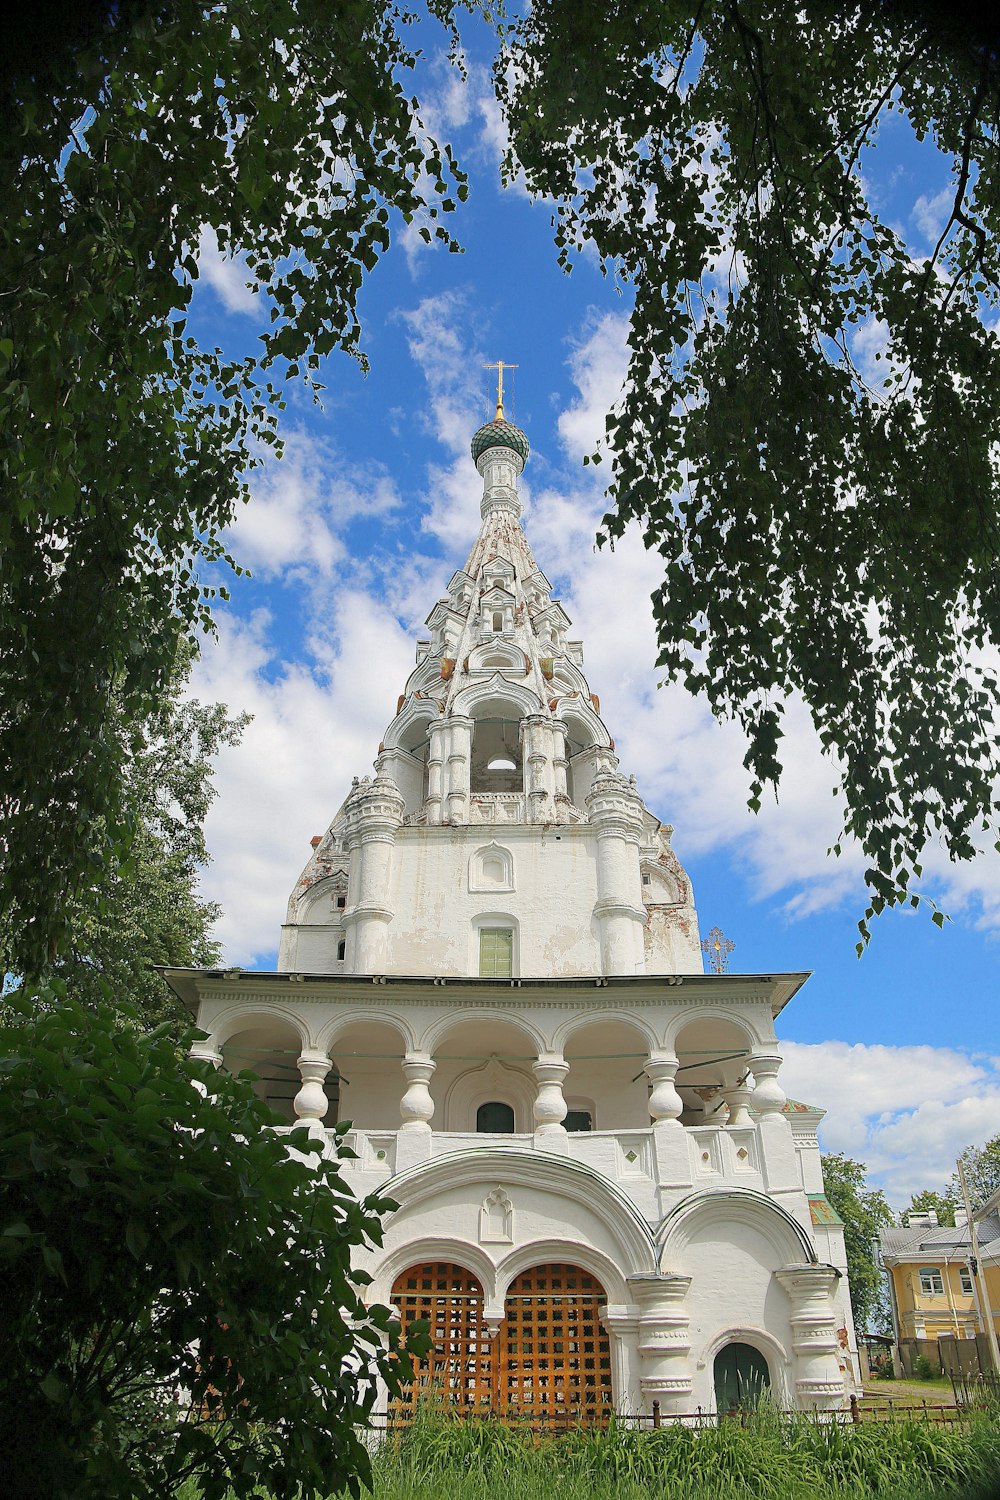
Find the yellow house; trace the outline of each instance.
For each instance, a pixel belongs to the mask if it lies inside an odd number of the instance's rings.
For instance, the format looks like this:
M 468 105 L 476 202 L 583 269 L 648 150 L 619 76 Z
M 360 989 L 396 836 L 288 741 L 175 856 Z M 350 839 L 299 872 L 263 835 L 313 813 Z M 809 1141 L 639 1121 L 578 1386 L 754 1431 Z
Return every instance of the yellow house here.
M 971 1237 L 967 1224 L 950 1227 L 938 1226 L 935 1212 L 910 1214 L 906 1228 L 884 1230 L 880 1236 L 882 1260 L 888 1273 L 894 1330 L 897 1340 L 938 1340 L 942 1335 L 968 1339 L 985 1330 L 985 1317 L 992 1318 L 994 1326 L 1000 1333 L 1000 1217 L 994 1208 L 978 1222 L 980 1277 L 973 1276 Z

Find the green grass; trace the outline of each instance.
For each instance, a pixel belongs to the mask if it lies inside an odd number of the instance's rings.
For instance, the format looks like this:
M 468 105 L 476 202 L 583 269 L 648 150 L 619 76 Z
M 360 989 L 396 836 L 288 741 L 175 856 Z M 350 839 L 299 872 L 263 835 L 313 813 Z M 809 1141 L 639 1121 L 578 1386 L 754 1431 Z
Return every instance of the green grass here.
M 405 1434 L 382 1445 L 374 1460 L 375 1500 L 528 1500 L 743 1500 L 912 1500 L 964 1496 L 993 1500 L 1000 1491 L 1000 1426 L 983 1416 L 961 1427 L 941 1427 L 918 1421 L 855 1428 L 782 1418 L 764 1409 L 743 1427 L 730 1422 L 698 1433 L 679 1426 L 643 1433 L 613 1426 L 606 1431 L 582 1430 L 536 1442 L 530 1432 L 488 1421 L 452 1421 L 426 1417 Z
M 855 1427 L 780 1416 L 765 1407 L 742 1426 L 732 1422 L 698 1432 L 679 1426 L 641 1432 L 613 1425 L 608 1430 L 574 1430 L 556 1437 L 536 1439 L 528 1429 L 488 1420 L 459 1420 L 433 1415 L 420 1415 L 411 1429 L 383 1441 L 373 1456 L 373 1500 L 905 1500 L 995 1500 L 1000 1493 L 1000 1424 L 994 1416 L 976 1414 L 967 1422 L 945 1427 L 918 1420 Z M 189 1483 L 173 1500 L 201 1500 L 197 1486 Z

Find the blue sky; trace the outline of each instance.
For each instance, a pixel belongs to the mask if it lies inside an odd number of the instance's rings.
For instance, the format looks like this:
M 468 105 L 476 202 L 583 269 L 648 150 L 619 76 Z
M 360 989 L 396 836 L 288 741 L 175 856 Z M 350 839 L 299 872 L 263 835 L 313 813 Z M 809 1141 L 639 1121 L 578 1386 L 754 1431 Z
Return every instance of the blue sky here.
M 602 514 L 601 470 L 582 466 L 624 377 L 628 297 L 587 257 L 568 276 L 556 266 L 548 207 L 499 182 L 503 127 L 490 87 L 485 33 L 469 27 L 467 83 L 447 64 L 435 33 L 419 81 L 430 129 L 452 141 L 471 178 L 470 200 L 452 220 L 465 254 L 428 247 L 404 226 L 364 289 L 361 306 L 369 375 L 343 357 L 327 360 L 322 410 L 296 388 L 283 418 L 286 458 L 255 477 L 253 500 L 232 531 L 232 550 L 254 576 L 236 581 L 198 670 L 196 690 L 255 714 L 241 748 L 221 756 L 207 834 L 214 861 L 202 885 L 225 909 L 219 930 L 230 962 L 272 968 L 285 901 L 308 853 L 310 836 L 325 829 L 355 776 L 367 773 L 413 661 L 413 641 L 478 529 L 480 483 L 467 452 L 471 433 L 492 412 L 487 359 L 517 362 L 506 409 L 528 434 L 533 451 L 522 484 L 526 533 L 585 644 L 585 669 L 626 771 L 635 773 L 648 806 L 675 827 L 674 846 L 692 876 L 703 932 L 717 923 L 736 942 L 733 971 L 813 970 L 813 977 L 780 1020 L 786 1091 L 828 1108 L 824 1144 L 864 1159 L 895 1201 L 948 1178 L 958 1148 L 997 1133 L 1000 1077 L 995 1021 L 1000 861 L 994 853 L 959 871 L 928 849 L 926 888 L 951 915 L 943 932 L 924 913 L 890 914 L 875 923 L 873 945 L 859 962 L 854 946 L 865 897 L 859 857 L 827 858 L 838 829 L 834 768 L 824 761 L 803 709 L 790 705 L 782 790 L 756 818 L 747 812 L 742 737 L 675 686 L 658 689 L 649 595 L 658 572 L 637 534 L 598 554 L 593 539 Z M 864 168 L 876 204 L 925 254 L 944 210 L 948 169 L 899 117 L 890 117 Z M 240 271 L 206 239 L 192 315 L 197 333 L 235 353 L 251 345 L 267 318 Z M 880 329 L 860 328 L 854 354 L 866 365 L 880 346 Z

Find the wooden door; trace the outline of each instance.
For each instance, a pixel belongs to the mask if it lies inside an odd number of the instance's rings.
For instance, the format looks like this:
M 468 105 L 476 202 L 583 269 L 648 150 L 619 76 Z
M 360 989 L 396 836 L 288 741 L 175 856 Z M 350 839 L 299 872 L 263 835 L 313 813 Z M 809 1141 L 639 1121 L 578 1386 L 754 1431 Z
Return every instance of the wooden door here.
M 717 1410 L 720 1414 L 751 1409 L 759 1403 L 762 1394 L 770 1385 L 769 1372 L 766 1360 L 756 1347 L 740 1342 L 733 1342 L 723 1347 L 716 1356 L 713 1369 Z
M 476 1277 L 465 1268 L 451 1263 L 432 1262 L 415 1265 L 395 1279 L 391 1299 L 398 1311 L 403 1332 L 417 1319 L 428 1319 L 432 1348 L 424 1360 L 414 1361 L 414 1379 L 393 1406 L 389 1416 L 397 1421 L 411 1416 L 418 1399 L 465 1413 L 489 1410 L 493 1404 L 492 1347 L 483 1318 L 484 1290 Z
M 510 1286 L 505 1303 L 505 1315 L 497 1340 L 496 1401 L 500 1415 L 513 1418 L 520 1414 L 544 1427 L 562 1427 L 578 1421 L 588 1424 L 605 1422 L 612 1408 L 610 1340 L 600 1320 L 600 1311 L 607 1299 L 602 1286 L 588 1273 L 568 1263 L 537 1266 L 519 1275 Z

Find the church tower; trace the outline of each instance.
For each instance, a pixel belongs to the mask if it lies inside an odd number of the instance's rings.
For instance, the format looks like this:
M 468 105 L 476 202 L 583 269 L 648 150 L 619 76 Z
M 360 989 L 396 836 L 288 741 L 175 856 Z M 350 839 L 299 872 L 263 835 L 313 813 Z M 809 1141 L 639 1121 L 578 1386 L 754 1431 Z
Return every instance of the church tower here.
M 619 762 L 566 614 L 536 562 L 521 526 L 517 482 L 530 452 L 525 434 L 503 417 L 502 390 L 495 419 L 474 433 L 471 456 L 483 482 L 480 535 L 426 620 L 428 629 L 368 777 L 356 778 L 292 890 L 275 973 L 172 970 L 168 977 L 209 1036 L 195 1051 L 232 1070 L 251 1068 L 276 1111 L 325 1135 L 336 1120 L 351 1121 L 344 1175 L 359 1196 L 379 1189 L 400 1205 L 386 1221 L 384 1245 L 365 1254 L 374 1300 L 395 1303 L 404 1322 L 427 1316 L 444 1332 L 418 1378 L 461 1411 L 529 1413 L 542 1422 L 602 1420 L 609 1410 L 667 1416 L 726 1409 L 768 1386 L 780 1407 L 839 1408 L 855 1385 L 856 1354 L 841 1223 L 824 1197 L 816 1133 L 823 1111 L 785 1100 L 773 1021 L 808 975 L 705 973 L 691 885 L 672 848 L 671 830 L 650 811 Z

